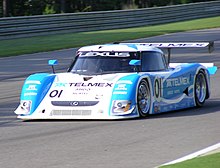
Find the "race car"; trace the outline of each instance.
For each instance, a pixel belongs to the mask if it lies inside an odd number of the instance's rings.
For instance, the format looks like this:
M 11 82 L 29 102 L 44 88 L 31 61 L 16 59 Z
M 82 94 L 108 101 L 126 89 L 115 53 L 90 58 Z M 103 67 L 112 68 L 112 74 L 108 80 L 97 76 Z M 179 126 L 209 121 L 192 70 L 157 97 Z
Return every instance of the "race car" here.
M 207 47 L 211 52 L 214 42 L 190 42 L 176 43 L 118 43 L 87 46 L 83 47 L 78 50 L 72 63 L 67 72 L 59 73 L 55 73 L 54 66 L 58 64 L 57 60 L 49 60 L 48 63 L 53 69 L 53 73 L 39 73 L 31 75 L 25 80 L 21 93 L 20 100 L 20 104 L 15 111 L 17 117 L 24 120 L 37 119 L 120 119 L 140 117 L 145 117 L 150 114 L 154 114 L 178 110 L 196 106 L 201 107 L 210 96 L 210 75 L 214 75 L 218 68 L 212 63 L 170 63 L 170 52 L 172 48 L 186 48 L 197 47 L 195 48 Z M 163 50 L 168 49 L 168 56 L 166 57 Z

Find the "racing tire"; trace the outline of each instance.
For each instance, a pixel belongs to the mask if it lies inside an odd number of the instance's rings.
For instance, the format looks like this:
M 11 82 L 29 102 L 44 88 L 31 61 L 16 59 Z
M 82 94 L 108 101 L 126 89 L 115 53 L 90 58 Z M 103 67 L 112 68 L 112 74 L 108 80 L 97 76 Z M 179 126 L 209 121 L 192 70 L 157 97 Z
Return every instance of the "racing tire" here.
M 206 76 L 202 70 L 200 70 L 196 76 L 195 78 L 194 89 L 194 95 L 196 106 L 199 107 L 203 106 L 203 105 L 205 102 L 207 95 L 207 83 Z
M 146 117 L 148 115 L 151 108 L 151 94 L 149 86 L 149 83 L 145 80 L 141 80 L 138 86 L 137 95 L 137 106 L 140 117 Z

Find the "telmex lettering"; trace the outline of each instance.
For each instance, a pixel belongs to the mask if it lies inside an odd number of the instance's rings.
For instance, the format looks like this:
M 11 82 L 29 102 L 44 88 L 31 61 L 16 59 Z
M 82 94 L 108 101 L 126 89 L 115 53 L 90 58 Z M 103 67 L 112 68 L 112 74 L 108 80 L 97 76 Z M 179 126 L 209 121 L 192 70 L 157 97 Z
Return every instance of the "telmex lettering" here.
M 176 47 L 205 47 L 209 44 L 205 43 L 143 43 L 140 45 L 155 47 L 171 47 L 169 48 Z
M 64 87 L 68 86 L 73 87 L 112 87 L 113 83 L 90 83 L 78 82 L 76 83 L 56 83 L 54 84 L 56 88 L 57 87 Z
M 179 78 L 167 79 L 166 83 L 167 81 L 167 87 L 173 87 L 177 86 L 186 85 L 190 83 L 189 78 L 185 77 L 183 77 Z
M 173 43 L 175 44 L 168 44 L 168 47 L 202 47 L 205 45 L 203 43 L 199 44 L 201 43 L 175 43 L 177 44 Z
M 69 83 L 69 86 L 72 87 L 72 86 L 79 87 L 112 87 L 112 84 L 114 83 L 88 83 L 81 82 L 77 83 Z

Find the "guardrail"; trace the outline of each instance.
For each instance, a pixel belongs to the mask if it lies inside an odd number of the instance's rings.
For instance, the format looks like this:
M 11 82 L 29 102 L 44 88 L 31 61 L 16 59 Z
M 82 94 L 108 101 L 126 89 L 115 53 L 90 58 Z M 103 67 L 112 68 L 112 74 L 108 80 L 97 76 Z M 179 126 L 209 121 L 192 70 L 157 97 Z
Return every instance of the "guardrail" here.
M 206 2 L 189 4 L 181 5 L 176 5 L 164 7 L 159 7 L 131 10 L 105 11 L 107 12 L 94 12 L 76 13 L 64 14 L 44 15 L 36 16 L 14 17 L 0 18 L 0 39 L 12 39 L 16 38 L 37 36 L 55 34 L 81 32 L 103 30 L 135 27 L 160 24 L 194 19 L 217 16 L 220 16 L 220 1 L 213 1 L 211 2 Z

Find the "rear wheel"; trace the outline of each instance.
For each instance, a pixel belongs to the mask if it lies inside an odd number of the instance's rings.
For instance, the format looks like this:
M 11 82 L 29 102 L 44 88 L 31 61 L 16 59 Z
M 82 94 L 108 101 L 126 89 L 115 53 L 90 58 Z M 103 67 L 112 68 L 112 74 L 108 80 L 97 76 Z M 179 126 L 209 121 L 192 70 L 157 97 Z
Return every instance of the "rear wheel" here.
M 151 105 L 151 97 L 149 85 L 147 81 L 145 80 L 141 80 L 140 84 L 139 82 L 137 97 L 137 103 L 139 114 L 142 117 L 146 117 L 149 113 Z
M 199 71 L 199 72 L 196 76 L 194 86 L 194 94 L 196 105 L 197 107 L 201 107 L 205 102 L 205 100 L 207 96 L 207 84 L 206 77 L 203 71 Z

